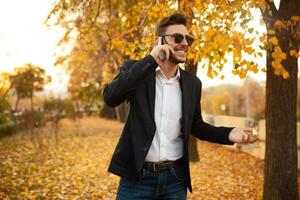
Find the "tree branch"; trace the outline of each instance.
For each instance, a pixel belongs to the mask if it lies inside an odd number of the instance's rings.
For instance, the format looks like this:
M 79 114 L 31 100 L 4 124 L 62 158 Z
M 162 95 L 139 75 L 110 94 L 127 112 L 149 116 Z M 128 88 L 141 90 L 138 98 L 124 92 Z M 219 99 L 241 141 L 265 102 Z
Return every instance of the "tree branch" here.
M 97 19 L 100 13 L 101 5 L 101 0 L 98 0 L 97 11 L 96 15 L 95 15 L 94 19 L 91 24 L 87 31 L 84 33 L 84 36 L 88 34 L 92 27 L 94 26 Z

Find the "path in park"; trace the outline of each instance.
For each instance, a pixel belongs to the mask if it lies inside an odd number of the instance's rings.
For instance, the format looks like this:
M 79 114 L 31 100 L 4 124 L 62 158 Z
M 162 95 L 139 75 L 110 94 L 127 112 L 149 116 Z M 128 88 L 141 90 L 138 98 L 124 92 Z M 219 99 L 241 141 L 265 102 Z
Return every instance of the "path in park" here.
M 64 120 L 61 128 L 59 145 L 55 144 L 53 139 L 47 133 L 47 131 L 41 131 L 40 134 L 44 141 L 44 145 L 41 149 L 33 148 L 32 142 L 18 139 L 19 135 L 12 137 L 3 139 L 0 143 L 0 199 L 4 199 L 8 197 L 19 199 L 56 199 L 114 199 L 119 179 L 117 176 L 112 175 L 107 172 L 107 168 L 112 154 L 122 128 L 123 124 L 117 122 L 96 118 L 83 118 L 79 127 L 69 120 Z M 199 142 L 198 147 L 201 157 L 201 161 L 196 163 L 191 163 L 192 182 L 194 190 L 193 194 L 188 194 L 188 199 L 226 199 L 241 200 L 262 199 L 263 177 L 263 161 L 247 154 L 235 150 L 231 150 L 219 145 L 203 142 Z

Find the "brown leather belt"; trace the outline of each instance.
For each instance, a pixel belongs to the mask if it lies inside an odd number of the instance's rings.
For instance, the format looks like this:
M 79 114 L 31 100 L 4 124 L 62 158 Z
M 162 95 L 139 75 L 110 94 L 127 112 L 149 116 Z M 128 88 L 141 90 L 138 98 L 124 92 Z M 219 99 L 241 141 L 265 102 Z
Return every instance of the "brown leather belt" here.
M 184 161 L 183 157 L 182 157 L 179 159 L 174 161 L 170 161 L 154 162 L 144 162 L 143 168 L 148 170 L 155 171 L 160 171 L 167 170 L 171 169 L 171 168 L 179 165 L 183 165 Z

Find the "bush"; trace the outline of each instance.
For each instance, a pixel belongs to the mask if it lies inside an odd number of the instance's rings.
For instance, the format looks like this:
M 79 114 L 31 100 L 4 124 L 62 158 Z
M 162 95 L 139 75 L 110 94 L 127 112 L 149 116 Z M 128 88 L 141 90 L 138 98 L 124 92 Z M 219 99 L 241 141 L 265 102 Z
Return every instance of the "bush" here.
M 11 109 L 11 107 L 8 101 L 4 99 L 3 98 L 0 94 L 0 112 L 7 111 Z
M 47 113 L 51 112 L 55 112 L 56 114 L 62 116 L 60 117 L 65 117 L 69 115 L 75 111 L 75 109 L 71 101 L 67 99 L 49 99 L 44 102 L 44 109 Z
M 1 125 L 5 123 L 9 122 L 10 116 L 8 112 L 0 112 L 0 125 Z
M 5 99 L 4 100 L 0 94 L 0 125 L 1 125 L 10 121 L 10 111 L 11 107 L 9 103 Z
M 16 132 L 17 128 L 16 124 L 12 122 L 6 122 L 8 123 L 1 124 L 0 127 L 0 138 L 5 136 L 10 135 Z

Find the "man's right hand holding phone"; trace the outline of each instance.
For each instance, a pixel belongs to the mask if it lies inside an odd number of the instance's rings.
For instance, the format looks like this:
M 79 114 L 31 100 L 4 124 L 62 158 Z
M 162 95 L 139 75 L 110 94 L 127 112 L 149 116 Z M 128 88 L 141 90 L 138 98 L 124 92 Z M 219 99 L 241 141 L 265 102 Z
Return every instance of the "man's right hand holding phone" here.
M 153 48 L 150 54 L 156 61 L 159 65 L 166 59 L 169 59 L 170 55 L 170 53 L 173 53 L 174 55 L 174 51 L 172 47 L 171 47 L 167 44 L 163 44 L 163 38 L 159 36 L 157 45 Z M 164 56 L 159 54 L 165 54 Z M 161 57 L 165 57 L 165 59 L 164 59 Z

